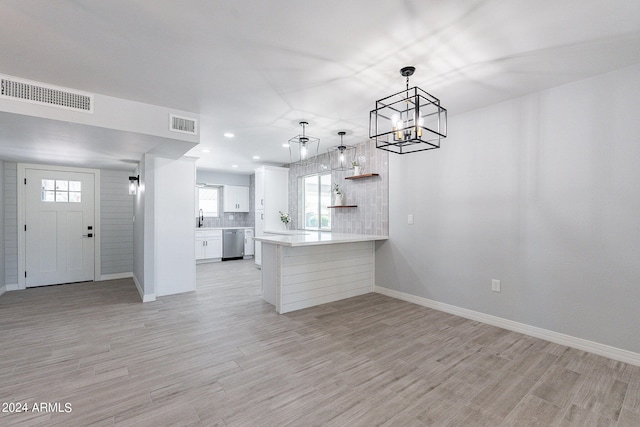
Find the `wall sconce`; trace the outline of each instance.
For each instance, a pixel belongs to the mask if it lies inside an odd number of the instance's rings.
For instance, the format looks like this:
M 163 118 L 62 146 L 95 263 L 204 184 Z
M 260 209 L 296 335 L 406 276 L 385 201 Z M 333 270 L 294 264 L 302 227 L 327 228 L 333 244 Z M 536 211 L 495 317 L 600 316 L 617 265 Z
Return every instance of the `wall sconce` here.
M 137 187 L 139 186 L 139 182 L 140 178 L 138 174 L 137 176 L 129 176 L 129 195 L 136 195 L 137 193 Z

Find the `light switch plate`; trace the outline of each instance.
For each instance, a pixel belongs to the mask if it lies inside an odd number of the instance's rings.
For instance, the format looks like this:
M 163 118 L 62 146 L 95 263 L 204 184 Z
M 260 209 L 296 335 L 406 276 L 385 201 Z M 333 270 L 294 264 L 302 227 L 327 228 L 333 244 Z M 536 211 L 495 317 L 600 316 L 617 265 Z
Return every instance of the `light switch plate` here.
M 414 223 L 414 218 L 413 214 L 408 214 L 408 223 L 409 225 L 413 225 Z
M 501 285 L 500 280 L 492 279 L 491 290 L 495 292 L 500 292 L 501 290 Z

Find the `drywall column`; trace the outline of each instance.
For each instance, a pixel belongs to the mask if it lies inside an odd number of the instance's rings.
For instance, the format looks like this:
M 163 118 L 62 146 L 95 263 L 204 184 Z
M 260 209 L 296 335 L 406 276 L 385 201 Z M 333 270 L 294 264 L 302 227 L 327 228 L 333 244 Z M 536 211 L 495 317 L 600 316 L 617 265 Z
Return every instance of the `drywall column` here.
M 195 262 L 195 228 L 193 218 L 195 202 L 195 180 L 196 176 L 195 159 L 184 157 L 177 160 L 155 158 L 154 212 L 155 258 L 155 295 L 160 296 L 192 291 L 196 289 Z
M 134 280 L 143 302 L 155 301 L 154 274 L 154 241 L 153 224 L 154 176 L 153 172 L 154 158 L 145 154 L 134 174 L 140 176 L 139 185 L 134 201 L 134 225 L 133 230 L 134 238 L 133 243 L 134 257 L 133 264 Z

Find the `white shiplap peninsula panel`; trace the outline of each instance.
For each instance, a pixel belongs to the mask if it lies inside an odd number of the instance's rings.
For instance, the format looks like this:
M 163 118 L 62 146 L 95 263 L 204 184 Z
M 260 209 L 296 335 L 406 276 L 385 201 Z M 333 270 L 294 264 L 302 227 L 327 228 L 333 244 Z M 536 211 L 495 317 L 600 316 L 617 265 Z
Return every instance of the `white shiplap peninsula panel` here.
M 364 242 L 346 243 L 312 246 L 286 246 L 263 243 L 266 249 L 263 256 L 270 258 L 275 262 L 263 263 L 263 283 L 265 300 L 274 304 L 278 313 L 285 313 L 296 310 L 368 293 L 373 291 L 375 265 L 374 244 L 373 240 Z
M 304 247 L 283 247 L 282 282 L 280 300 L 281 313 L 295 310 L 367 293 L 372 292 L 374 284 L 373 278 L 375 269 L 374 242 L 350 243 Z
M 288 232 L 283 232 L 255 237 L 254 240 L 262 243 L 263 250 L 262 273 L 263 296 L 264 300 L 274 305 L 278 313 L 284 313 L 372 292 L 375 284 L 375 241 L 386 240 L 388 236 L 380 236 L 295 230 Z

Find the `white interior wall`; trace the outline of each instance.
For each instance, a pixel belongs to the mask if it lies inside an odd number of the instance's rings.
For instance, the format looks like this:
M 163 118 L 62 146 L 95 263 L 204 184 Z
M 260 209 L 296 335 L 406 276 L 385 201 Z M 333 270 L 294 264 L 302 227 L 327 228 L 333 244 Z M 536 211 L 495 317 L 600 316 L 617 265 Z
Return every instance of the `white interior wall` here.
M 4 222 L 4 209 L 0 209 L 0 295 L 6 291 L 5 270 L 5 255 Z M 0 200 L 4 200 L 4 161 L 0 160 Z
M 637 306 L 640 296 L 640 192 L 637 187 L 640 180 L 640 65 L 627 68 L 460 115 L 450 112 L 449 135 L 441 149 L 404 156 L 390 155 L 390 240 L 379 245 L 376 258 L 376 284 L 386 288 L 626 350 L 640 353 L 640 335 L 636 334 L 640 316 Z M 498 294 L 490 290 L 491 279 L 501 279 L 502 291 Z M 407 225 L 407 214 L 414 214 L 414 225 Z
M 142 170 L 144 174 L 144 190 L 143 194 L 144 204 L 143 216 L 144 236 L 144 296 L 143 301 L 149 300 L 155 300 L 156 291 L 155 280 L 155 263 L 156 259 L 155 248 L 155 197 L 156 193 L 155 188 L 155 158 L 147 153 L 143 158 L 144 166 Z
M 134 174 L 140 177 L 136 195 L 133 198 L 133 277 L 139 292 L 144 301 L 145 283 L 145 258 L 144 254 L 145 248 L 144 232 L 145 228 L 145 202 L 146 178 L 144 157 L 134 172 Z
M 155 219 L 154 227 L 155 241 L 155 294 L 160 296 L 192 291 L 196 290 L 195 249 L 195 229 L 193 221 L 193 208 L 195 204 L 195 194 L 194 189 L 196 180 L 195 158 L 183 158 L 176 160 L 172 160 L 161 158 L 155 158 L 155 199 L 154 203 Z

